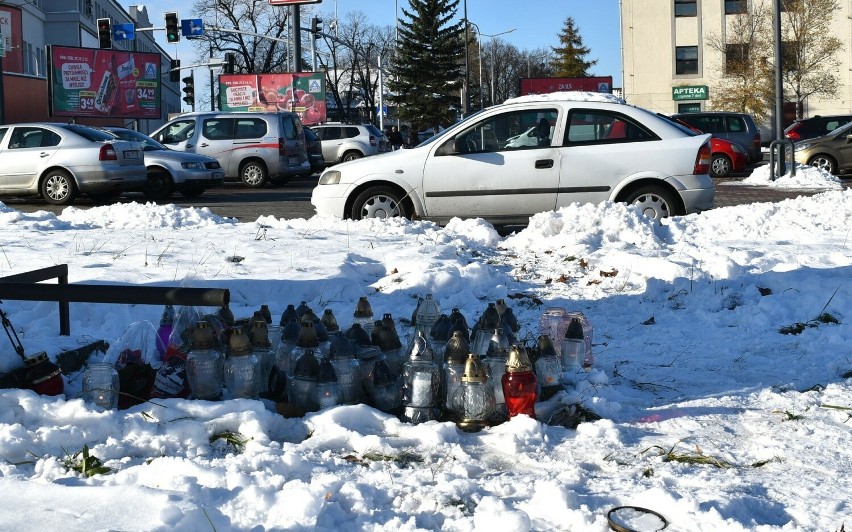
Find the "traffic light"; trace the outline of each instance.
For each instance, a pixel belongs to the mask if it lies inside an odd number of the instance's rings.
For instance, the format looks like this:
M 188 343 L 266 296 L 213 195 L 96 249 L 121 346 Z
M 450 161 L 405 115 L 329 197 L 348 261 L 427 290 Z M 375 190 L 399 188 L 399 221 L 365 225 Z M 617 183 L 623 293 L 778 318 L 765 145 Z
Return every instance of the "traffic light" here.
M 112 49 L 112 39 L 111 20 L 108 18 L 100 18 L 96 20 L 99 42 L 99 49 Z
M 322 19 L 318 17 L 314 16 L 311 21 L 311 31 L 315 39 L 321 38 L 319 32 L 323 31 L 322 30 Z
M 182 89 L 185 94 L 182 100 L 191 106 L 194 111 L 194 77 L 192 74 L 188 76 L 183 78 L 184 88 Z
M 176 43 L 180 41 L 180 27 L 177 12 L 166 12 L 165 17 L 166 35 L 168 43 Z
M 227 52 L 225 55 L 225 61 L 223 65 L 223 74 L 233 74 L 235 70 L 235 54 L 231 52 Z
M 179 73 L 180 65 L 180 60 L 172 59 L 170 66 L 170 82 L 177 83 L 180 79 L 180 71 Z

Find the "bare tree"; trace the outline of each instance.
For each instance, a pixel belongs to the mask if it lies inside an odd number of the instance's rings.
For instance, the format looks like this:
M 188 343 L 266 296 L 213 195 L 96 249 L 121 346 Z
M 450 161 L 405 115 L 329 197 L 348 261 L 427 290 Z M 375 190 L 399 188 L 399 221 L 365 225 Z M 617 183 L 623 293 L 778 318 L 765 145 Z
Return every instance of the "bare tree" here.
M 839 83 L 837 69 L 841 62 L 836 57 L 843 44 L 841 40 L 825 30 L 827 21 L 831 21 L 839 9 L 838 0 L 785 0 L 782 15 L 785 38 L 782 64 L 783 87 L 795 97 L 797 117 L 802 118 L 804 100 L 811 96 L 822 98 L 832 98 L 836 96 Z

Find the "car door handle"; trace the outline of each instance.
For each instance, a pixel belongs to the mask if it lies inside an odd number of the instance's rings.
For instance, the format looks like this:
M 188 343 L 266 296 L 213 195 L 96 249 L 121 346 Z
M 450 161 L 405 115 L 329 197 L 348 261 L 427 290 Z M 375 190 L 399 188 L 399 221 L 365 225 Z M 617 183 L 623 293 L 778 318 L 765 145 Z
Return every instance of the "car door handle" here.
M 202 147 L 206 147 L 210 145 L 209 144 L 205 142 L 203 142 L 198 146 Z M 187 145 L 187 147 L 192 147 L 191 145 Z
M 535 168 L 538 169 L 552 168 L 555 162 L 551 159 L 542 159 L 544 160 L 539 160 L 535 161 Z
M 46 152 L 41 152 L 39 155 L 41 158 L 48 157 L 50 154 Z
M 194 145 L 192 144 L 187 143 L 186 145 L 185 143 L 184 149 L 189 149 L 194 147 Z

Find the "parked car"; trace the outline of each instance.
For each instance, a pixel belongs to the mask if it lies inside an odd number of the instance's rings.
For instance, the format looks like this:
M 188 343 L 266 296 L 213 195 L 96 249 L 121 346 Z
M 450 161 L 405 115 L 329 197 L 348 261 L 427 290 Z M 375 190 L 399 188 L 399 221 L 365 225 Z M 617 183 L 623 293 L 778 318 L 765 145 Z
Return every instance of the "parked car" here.
M 838 128 L 852 121 L 852 115 L 837 115 L 823 116 L 817 115 L 813 117 L 805 119 L 798 119 L 785 129 L 785 137 L 796 142 L 827 135 Z
M 759 129 L 750 114 L 718 111 L 714 112 L 705 112 L 679 113 L 671 116 L 682 120 L 691 126 L 718 138 L 722 138 L 736 142 L 746 148 L 749 154 L 749 162 L 753 164 L 762 161 L 763 157 L 761 150 L 761 137 Z
M 170 121 L 152 133 L 151 137 L 172 149 L 197 153 L 217 158 L 224 171 L 225 180 L 240 180 L 247 186 L 255 188 L 263 187 L 270 181 L 276 184 L 284 184 L 293 176 L 309 172 L 310 168 L 301 121 L 296 113 L 282 111 L 278 112 L 197 112 L 184 114 Z
M 145 165 L 147 169 L 147 181 L 140 189 L 148 200 L 161 200 L 169 198 L 175 189 L 186 197 L 199 197 L 207 188 L 222 185 L 224 176 L 221 166 L 215 158 L 193 153 L 173 150 L 137 131 L 118 127 L 102 127 L 107 131 L 124 140 L 139 142 L 143 149 Z
M 41 196 L 46 202 L 56 205 L 72 205 L 79 194 L 86 194 L 94 198 L 104 198 L 118 195 L 125 191 L 144 185 L 147 179 L 142 148 L 139 143 L 116 139 L 113 135 L 97 129 L 77 124 L 51 123 L 20 123 L 0 126 L 0 194 L 10 196 Z
M 327 164 L 333 164 L 350 161 L 364 157 L 391 151 L 389 140 L 378 128 L 370 124 L 323 124 L 310 126 L 322 142 L 322 151 Z
M 802 141 L 795 144 L 795 161 L 821 168 L 833 174 L 842 175 L 852 173 L 852 121 L 836 129 L 827 135 Z
M 610 95 L 597 95 L 592 102 L 587 94 L 566 92 L 516 98 L 475 113 L 414 148 L 392 152 L 375 158 L 349 162 L 324 170 L 310 198 L 318 214 L 354 219 L 395 217 L 422 218 L 444 223 L 454 217 L 480 217 L 496 225 L 527 223 L 531 215 L 577 202 L 619 201 L 638 206 L 645 214 L 657 218 L 711 209 L 715 191 L 709 172 L 711 150 L 709 135 L 693 135 L 649 111 L 629 105 Z M 535 145 L 507 146 L 508 140 L 536 125 L 539 132 Z
M 310 164 L 310 174 L 317 174 L 321 172 L 325 169 L 326 165 L 322 150 L 322 142 L 313 130 L 305 125 L 304 130 L 306 141 L 306 147 Z
M 711 137 L 711 161 L 709 174 L 713 177 L 726 177 L 735 172 L 743 172 L 749 165 L 749 155 L 746 149 L 738 143 L 726 139 L 715 137 Z M 673 118 L 660 114 L 659 116 L 672 120 L 694 134 L 703 134 L 704 132 L 679 119 Z

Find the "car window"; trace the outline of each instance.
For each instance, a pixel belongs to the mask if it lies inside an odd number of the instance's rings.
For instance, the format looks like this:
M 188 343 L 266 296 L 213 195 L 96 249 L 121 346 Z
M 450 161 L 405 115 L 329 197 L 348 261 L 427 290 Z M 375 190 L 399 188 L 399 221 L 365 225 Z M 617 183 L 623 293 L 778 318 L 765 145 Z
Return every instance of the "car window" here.
M 31 148 L 56 146 L 60 143 L 61 137 L 57 134 L 51 131 L 38 127 L 15 127 L 10 138 L 9 149 Z
M 185 141 L 193 136 L 195 131 L 195 122 L 194 118 L 189 120 L 180 120 L 170 123 L 158 136 L 158 140 L 165 143 L 175 143 Z
M 0 143 L 2 143 L 2 142 L 5 137 L 6 133 L 8 130 L 8 128 L 7 127 L 4 127 L 0 128 Z
M 366 128 L 369 132 L 377 137 L 381 137 L 385 134 L 375 126 L 371 124 L 369 124 L 365 126 Z
M 62 126 L 63 128 L 73 132 L 78 135 L 92 142 L 100 142 L 114 140 L 113 136 L 109 133 L 89 127 L 75 124 L 67 124 Z
M 140 143 L 142 145 L 143 151 L 152 151 L 169 149 L 167 147 L 161 144 L 152 138 L 137 131 L 126 129 L 110 129 L 109 131 L 121 139 Z
M 743 118 L 738 116 L 731 116 L 727 118 L 727 131 L 731 133 L 739 133 L 747 131 L 747 127 Z
M 257 118 L 238 118 L 236 122 L 235 138 L 240 139 L 246 139 L 259 138 L 265 136 L 267 133 L 267 126 L 264 120 Z
M 601 110 L 580 110 L 573 110 L 569 113 L 567 133 L 565 137 L 565 145 L 633 142 L 652 140 L 657 137 L 642 126 L 625 115 Z
M 330 127 L 325 127 L 320 129 L 321 134 L 319 135 L 322 140 L 333 140 L 340 139 L 342 132 L 342 127 L 332 126 Z
M 355 127 L 345 127 L 344 130 L 343 138 L 354 138 L 358 136 L 359 136 L 360 132 L 359 128 Z
M 234 139 L 234 124 L 235 120 L 232 118 L 213 118 L 211 119 L 204 119 L 202 127 L 202 135 L 206 138 L 212 140 L 219 140 Z
M 483 153 L 522 149 L 539 148 L 551 145 L 555 125 L 558 114 L 558 110 L 551 108 L 542 108 L 520 111 L 513 111 L 493 116 L 477 122 L 452 137 L 448 142 L 453 144 L 454 149 L 446 152 L 454 154 L 456 149 L 464 153 Z
M 284 138 L 288 140 L 296 140 L 299 138 L 298 134 L 298 130 L 294 118 L 291 116 L 284 116 L 282 120 L 282 126 L 283 130 L 282 133 Z

